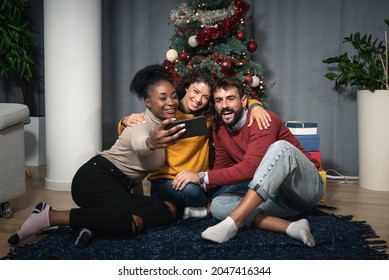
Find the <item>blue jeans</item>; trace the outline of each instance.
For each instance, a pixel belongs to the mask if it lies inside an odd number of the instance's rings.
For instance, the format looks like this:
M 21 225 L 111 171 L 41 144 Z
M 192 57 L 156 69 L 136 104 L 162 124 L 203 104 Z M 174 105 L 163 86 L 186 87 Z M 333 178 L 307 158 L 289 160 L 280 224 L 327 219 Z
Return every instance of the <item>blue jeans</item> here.
M 224 186 L 212 191 L 204 192 L 198 184 L 191 183 L 187 184 L 183 190 L 177 190 L 173 189 L 172 184 L 173 179 L 157 179 L 151 181 L 151 194 L 156 195 L 162 199 L 173 202 L 177 207 L 198 207 L 207 206 L 215 196 L 219 195 L 225 192 L 231 192 L 246 191 L 248 187 L 249 182 L 245 182 L 240 184 L 228 186 Z
M 317 205 L 324 193 L 323 182 L 320 175 L 315 166 L 304 154 L 293 145 L 286 141 L 281 140 L 272 144 L 269 148 L 257 169 L 252 180 L 248 186 L 259 194 L 263 201 L 245 222 L 245 227 L 250 226 L 252 221 L 259 212 L 263 212 L 268 215 L 280 217 L 294 216 L 311 209 Z M 211 209 L 213 216 L 220 220 L 224 219 L 238 206 L 244 195 L 237 193 L 225 193 L 214 198 L 211 205 Z

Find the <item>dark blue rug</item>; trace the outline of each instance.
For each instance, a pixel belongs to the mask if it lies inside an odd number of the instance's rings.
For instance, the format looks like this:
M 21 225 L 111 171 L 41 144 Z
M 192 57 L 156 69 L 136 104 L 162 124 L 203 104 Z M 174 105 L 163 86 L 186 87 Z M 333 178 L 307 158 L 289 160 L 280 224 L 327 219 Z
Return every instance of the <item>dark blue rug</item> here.
M 6 258 L 16 260 L 46 260 L 50 259 L 73 260 L 128 260 L 132 259 L 141 260 L 202 260 L 206 259 L 239 260 L 249 259 L 274 260 L 366 260 L 389 259 L 386 249 L 386 242 L 378 239 L 371 227 L 364 222 L 353 221 L 351 216 L 338 216 L 327 214 L 318 209 L 308 214 L 304 215 L 310 222 L 312 232 L 316 240 L 315 248 L 309 248 L 285 235 L 253 229 L 246 229 L 240 230 L 239 234 L 229 241 L 223 244 L 216 244 L 203 240 L 200 235 L 203 230 L 217 223 L 217 219 L 211 218 L 181 220 L 168 227 L 151 230 L 132 239 L 109 239 L 96 237 L 88 247 L 83 249 L 75 248 L 72 242 L 74 232 L 68 227 L 63 227 L 46 232 L 47 236 L 43 239 L 35 243 L 12 248 Z

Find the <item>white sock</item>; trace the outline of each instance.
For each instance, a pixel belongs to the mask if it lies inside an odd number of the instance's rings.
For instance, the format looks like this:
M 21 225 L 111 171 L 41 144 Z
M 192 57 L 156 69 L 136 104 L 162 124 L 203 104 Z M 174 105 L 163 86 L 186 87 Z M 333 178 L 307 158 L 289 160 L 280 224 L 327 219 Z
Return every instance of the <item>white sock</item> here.
M 235 223 L 232 218 L 229 216 L 228 217 L 216 225 L 208 228 L 201 234 L 202 238 L 218 243 L 222 243 L 227 241 L 236 235 L 238 231 L 238 229 Z
M 290 237 L 298 240 L 302 242 L 306 245 L 310 247 L 314 247 L 315 245 L 315 240 L 311 233 L 309 223 L 306 219 L 301 219 L 299 220 L 291 223 L 288 227 L 286 231 L 286 234 Z
M 194 217 L 198 218 L 207 216 L 207 212 L 206 207 L 187 207 L 184 209 L 183 218 L 184 219 L 186 219 Z
M 21 241 L 25 239 L 46 228 L 50 227 L 49 218 L 49 212 L 51 208 L 47 203 L 41 202 L 36 205 L 32 213 L 26 221 L 22 225 L 20 229 L 13 235 L 12 235 L 8 241 L 9 244 L 14 245 L 18 244 Z

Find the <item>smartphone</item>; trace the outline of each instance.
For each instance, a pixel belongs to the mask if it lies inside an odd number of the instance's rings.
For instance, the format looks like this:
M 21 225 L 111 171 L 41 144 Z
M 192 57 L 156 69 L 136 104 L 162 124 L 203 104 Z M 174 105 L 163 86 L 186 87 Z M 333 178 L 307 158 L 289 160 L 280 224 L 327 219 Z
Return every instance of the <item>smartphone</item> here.
M 192 118 L 180 120 L 173 121 L 173 122 L 169 124 L 164 127 L 165 130 L 169 129 L 179 124 L 185 123 L 185 127 L 186 131 L 178 138 L 181 139 L 195 136 L 204 135 L 205 135 L 209 133 L 206 123 L 206 118 L 203 116 L 198 116 Z

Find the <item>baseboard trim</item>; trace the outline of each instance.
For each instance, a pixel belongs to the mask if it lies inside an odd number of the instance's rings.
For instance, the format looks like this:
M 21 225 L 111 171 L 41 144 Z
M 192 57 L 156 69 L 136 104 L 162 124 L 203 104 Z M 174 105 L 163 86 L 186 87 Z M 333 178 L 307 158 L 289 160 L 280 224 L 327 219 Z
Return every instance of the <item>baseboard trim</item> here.
M 52 190 L 59 191 L 71 191 L 71 182 L 65 182 L 50 180 L 46 178 L 45 179 L 45 188 Z

